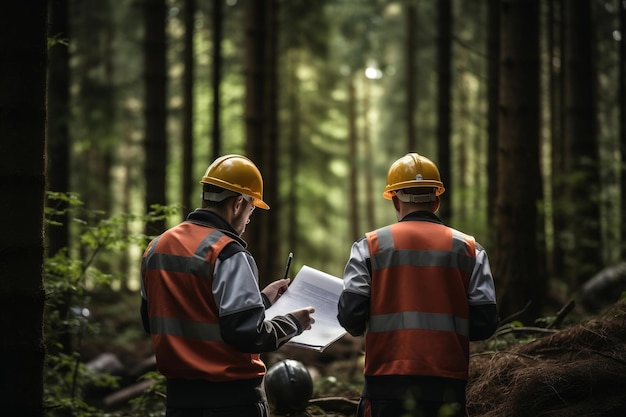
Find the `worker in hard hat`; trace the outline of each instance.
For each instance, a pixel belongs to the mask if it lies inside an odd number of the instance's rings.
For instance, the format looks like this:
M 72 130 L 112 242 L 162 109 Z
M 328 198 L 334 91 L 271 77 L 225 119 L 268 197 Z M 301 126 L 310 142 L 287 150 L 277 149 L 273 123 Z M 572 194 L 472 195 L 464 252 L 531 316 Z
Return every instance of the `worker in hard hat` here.
M 202 206 L 189 214 L 185 221 L 161 234 L 149 244 L 143 256 L 141 271 L 142 297 L 141 314 L 144 327 L 152 339 L 158 370 L 165 376 L 167 384 L 167 417 L 216 416 L 269 417 L 269 407 L 263 385 L 266 368 L 259 353 L 274 351 L 292 338 L 311 328 L 313 308 L 305 306 L 286 315 L 265 320 L 265 309 L 273 304 L 287 288 L 290 279 L 278 279 L 260 291 L 257 266 L 242 237 L 255 207 L 268 210 L 269 206 L 263 201 L 263 181 L 259 170 L 251 160 L 239 155 L 227 155 L 216 159 L 208 168 L 202 180 Z
M 383 197 L 392 201 L 398 222 L 368 233 L 353 244 L 344 272 L 344 288 L 338 304 L 338 321 L 353 336 L 365 335 L 364 386 L 357 415 L 368 417 L 421 416 L 466 416 L 466 384 L 468 377 L 469 341 L 487 339 L 494 333 L 498 321 L 493 277 L 485 250 L 473 237 L 444 225 L 436 215 L 444 188 L 437 166 L 429 159 L 416 153 L 409 153 L 393 163 L 389 169 Z

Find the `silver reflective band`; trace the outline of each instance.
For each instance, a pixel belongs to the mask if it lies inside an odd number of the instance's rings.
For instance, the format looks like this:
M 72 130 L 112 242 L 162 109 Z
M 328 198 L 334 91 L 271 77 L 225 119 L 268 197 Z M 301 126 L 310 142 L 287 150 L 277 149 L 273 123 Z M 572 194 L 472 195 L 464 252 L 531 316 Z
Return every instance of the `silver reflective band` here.
M 390 331 L 415 329 L 454 332 L 463 336 L 469 336 L 469 320 L 467 319 L 447 314 L 416 312 L 404 312 L 400 313 L 396 313 L 371 316 L 368 330 L 370 333 Z
M 215 324 L 201 323 L 178 319 L 170 317 L 150 317 L 150 328 L 152 334 L 164 334 L 208 341 L 222 341 L 219 324 Z
M 225 200 L 227 198 L 240 195 L 240 194 L 229 190 L 225 190 L 218 193 L 208 192 L 202 192 L 201 196 L 202 200 L 207 201 L 213 201 L 217 202 Z
M 419 203 L 425 203 L 435 201 L 436 197 L 435 193 L 423 194 L 415 195 L 417 194 L 408 194 L 401 190 L 396 191 L 396 195 L 400 201 L 404 202 Z

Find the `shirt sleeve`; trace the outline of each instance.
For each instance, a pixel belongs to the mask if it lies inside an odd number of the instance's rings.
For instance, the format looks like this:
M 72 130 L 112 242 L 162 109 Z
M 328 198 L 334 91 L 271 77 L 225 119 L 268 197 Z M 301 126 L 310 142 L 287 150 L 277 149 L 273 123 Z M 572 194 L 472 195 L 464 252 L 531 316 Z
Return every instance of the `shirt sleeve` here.
M 213 286 L 213 295 L 219 310 L 221 335 L 224 340 L 242 352 L 255 353 L 274 351 L 302 331 L 294 317 L 290 315 L 275 317 L 271 320 L 265 320 L 265 307 L 263 298 L 258 286 L 258 274 L 256 264 L 250 255 L 246 252 L 237 252 L 232 256 L 216 263 Z
M 496 331 L 498 323 L 498 318 L 496 302 L 495 286 L 490 266 L 486 252 L 481 246 L 477 244 L 476 249 L 476 263 L 470 279 L 470 285 L 468 293 L 470 336 L 470 340 L 474 341 L 487 339 Z
M 365 239 L 361 239 L 353 244 L 351 250 L 350 257 L 345 267 L 343 276 L 344 288 L 340 296 L 338 306 L 338 313 L 337 317 L 340 324 L 345 328 L 347 332 L 354 336 L 358 336 L 362 334 L 366 331 L 370 313 L 370 303 L 371 277 L 369 263 L 369 248 Z
M 241 311 L 260 307 L 264 307 L 262 298 L 258 284 L 258 274 L 256 264 L 248 253 L 241 251 L 236 253 L 232 256 L 222 261 L 218 259 L 216 263 L 213 280 L 213 294 L 218 307 L 220 316 L 231 314 Z
M 495 286 L 489 262 L 486 251 L 479 245 L 477 245 L 476 252 L 476 263 L 473 269 L 470 281 L 468 293 L 468 300 L 470 305 L 496 304 Z

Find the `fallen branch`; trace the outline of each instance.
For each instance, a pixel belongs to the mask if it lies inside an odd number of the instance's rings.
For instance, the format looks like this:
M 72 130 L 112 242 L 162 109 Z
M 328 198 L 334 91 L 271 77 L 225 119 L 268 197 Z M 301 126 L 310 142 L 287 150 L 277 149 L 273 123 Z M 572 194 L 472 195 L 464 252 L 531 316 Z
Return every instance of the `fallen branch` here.
M 567 315 L 573 310 L 576 304 L 574 300 L 572 299 L 558 312 L 555 319 L 554 320 L 547 328 L 552 329 L 558 329 Z
M 337 412 L 348 415 L 354 414 L 359 401 L 349 399 L 342 397 L 326 397 L 324 398 L 311 399 L 308 403 L 309 406 L 316 406 L 320 408 L 326 412 L 332 411 Z

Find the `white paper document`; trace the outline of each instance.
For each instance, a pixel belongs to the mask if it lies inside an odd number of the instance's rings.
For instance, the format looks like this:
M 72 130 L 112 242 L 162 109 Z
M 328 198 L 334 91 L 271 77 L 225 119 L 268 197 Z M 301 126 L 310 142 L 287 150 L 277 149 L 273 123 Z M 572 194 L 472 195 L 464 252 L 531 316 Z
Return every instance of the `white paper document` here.
M 310 306 L 314 307 L 315 311 L 312 316 L 315 320 L 310 330 L 305 330 L 302 334 L 291 339 L 287 344 L 321 352 L 334 342 L 343 336 L 346 332 L 337 320 L 337 306 L 340 295 L 343 289 L 343 281 L 339 278 L 326 273 L 304 265 L 293 279 L 288 289 L 271 307 L 266 310 L 266 320 L 279 315 L 284 315 L 292 311 Z

